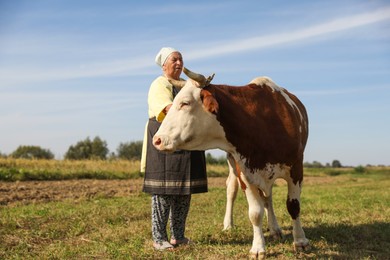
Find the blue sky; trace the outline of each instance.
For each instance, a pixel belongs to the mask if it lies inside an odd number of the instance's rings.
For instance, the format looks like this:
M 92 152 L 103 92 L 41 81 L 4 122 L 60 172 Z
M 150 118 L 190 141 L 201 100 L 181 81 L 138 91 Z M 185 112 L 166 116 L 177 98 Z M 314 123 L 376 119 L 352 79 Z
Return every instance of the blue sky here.
M 10 1 L 0 0 L 0 152 L 9 154 L 20 145 L 37 145 L 51 150 L 59 160 L 71 145 L 88 137 L 99 136 L 108 143 L 111 152 L 115 152 L 119 143 L 141 140 L 147 116 L 147 93 L 150 83 L 162 72 L 153 59 L 162 46 L 172 46 L 182 51 L 186 67 L 204 74 L 216 73 L 214 84 L 244 85 L 257 76 L 269 76 L 278 84 L 296 94 L 306 106 L 310 120 L 310 134 L 304 161 L 318 161 L 324 164 L 337 159 L 344 165 L 390 164 L 390 2 L 373 0 L 337 1 L 100 1 Z M 213 151 L 218 156 L 224 153 Z

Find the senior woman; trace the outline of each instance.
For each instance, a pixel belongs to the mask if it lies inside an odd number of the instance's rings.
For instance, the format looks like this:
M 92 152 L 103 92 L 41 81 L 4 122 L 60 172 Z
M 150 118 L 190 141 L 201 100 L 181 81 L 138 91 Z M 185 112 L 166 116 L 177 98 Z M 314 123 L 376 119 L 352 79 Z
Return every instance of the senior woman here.
M 204 151 L 177 151 L 173 153 L 166 153 L 158 151 L 152 144 L 152 138 L 157 131 L 172 105 L 173 100 L 179 89 L 171 85 L 168 79 L 180 80 L 180 76 L 183 69 L 183 59 L 180 52 L 170 47 L 164 47 L 158 53 L 155 60 L 158 66 L 162 67 L 162 75 L 156 78 L 151 84 L 148 95 L 148 110 L 149 120 L 146 127 L 141 165 L 141 171 L 145 171 L 145 175 L 143 191 L 152 195 L 152 229 L 153 245 L 155 249 L 160 250 L 170 249 L 181 244 L 187 244 L 191 241 L 184 236 L 187 216 L 189 211 L 191 198 L 191 194 L 207 192 L 207 186 L 206 167 Z M 168 217 L 170 221 L 170 228 L 171 238 L 169 243 L 168 241 L 167 228 Z

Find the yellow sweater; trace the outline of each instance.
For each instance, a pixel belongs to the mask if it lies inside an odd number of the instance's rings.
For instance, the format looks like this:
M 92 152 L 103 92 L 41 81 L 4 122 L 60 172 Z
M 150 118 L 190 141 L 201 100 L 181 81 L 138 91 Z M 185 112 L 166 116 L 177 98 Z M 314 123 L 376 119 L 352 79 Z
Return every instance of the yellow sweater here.
M 173 87 L 167 79 L 167 78 L 163 76 L 158 76 L 152 83 L 149 90 L 148 95 L 148 114 L 149 118 L 156 117 L 157 122 L 162 122 L 165 117 L 164 108 L 173 102 L 173 98 L 172 89 Z M 140 171 L 145 172 L 146 163 L 147 137 L 147 131 L 148 123 L 146 123 L 144 135 Z

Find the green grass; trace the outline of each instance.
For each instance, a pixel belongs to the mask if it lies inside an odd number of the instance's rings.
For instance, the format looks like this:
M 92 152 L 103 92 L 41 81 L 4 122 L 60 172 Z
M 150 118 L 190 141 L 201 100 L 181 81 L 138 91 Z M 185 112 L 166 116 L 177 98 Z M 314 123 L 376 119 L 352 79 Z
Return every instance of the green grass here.
M 130 179 L 143 177 L 143 173 L 140 173 L 140 161 L 116 160 L 83 160 L 79 161 L 61 160 L 34 160 L 24 159 L 2 158 L 0 156 L 0 181 L 17 181 L 40 180 L 58 180 L 81 179 Z M 228 166 L 227 165 L 208 165 L 208 177 L 216 177 L 227 176 L 228 172 Z
M 112 198 L 95 198 L 78 201 L 65 201 L 24 205 L 16 204 L 0 207 L 0 259 L 246 259 L 252 242 L 252 229 L 247 214 L 247 204 L 243 192 L 239 192 L 234 212 L 236 228 L 227 232 L 222 231 L 225 206 L 225 187 L 211 187 L 208 193 L 194 195 L 188 220 L 186 235 L 195 241 L 194 245 L 181 247 L 172 252 L 157 252 L 152 249 L 150 215 L 150 196 L 140 193 L 128 197 Z M 390 252 L 390 171 L 381 172 L 375 174 L 346 172 L 335 176 L 322 173 L 313 174 L 321 180 L 327 180 L 304 185 L 302 196 L 301 219 L 306 235 L 311 241 L 311 250 L 304 253 L 295 253 L 292 246 L 291 221 L 285 207 L 286 187 L 283 183 L 274 188 L 275 213 L 286 237 L 281 241 L 273 241 L 265 232 L 267 244 L 267 258 L 275 259 L 388 259 Z

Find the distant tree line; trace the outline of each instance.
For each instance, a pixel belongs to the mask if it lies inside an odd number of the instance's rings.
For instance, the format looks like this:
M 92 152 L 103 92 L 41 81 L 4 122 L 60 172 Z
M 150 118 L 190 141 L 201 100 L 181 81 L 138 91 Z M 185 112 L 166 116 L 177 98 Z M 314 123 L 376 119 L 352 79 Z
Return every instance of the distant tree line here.
M 327 163 L 324 165 L 317 161 L 313 161 L 312 163 L 306 162 L 304 163 L 304 167 L 307 168 L 339 168 L 343 167 L 343 166 L 339 160 L 333 160 L 331 164 L 329 163 Z
M 222 165 L 227 164 L 227 157 L 225 156 L 221 156 L 217 158 L 213 157 L 212 154 L 208 153 L 206 153 L 206 162 L 209 164 Z
M 76 143 L 76 144 L 70 146 L 64 156 L 64 159 L 69 160 L 103 160 L 112 159 L 135 160 L 140 160 L 142 152 L 142 141 L 137 141 L 120 143 L 116 150 L 116 153 L 110 152 L 106 141 L 101 139 L 98 135 L 95 138 L 91 139 L 89 137 Z M 8 156 L 12 158 L 35 159 L 54 159 L 54 154 L 48 149 L 41 148 L 40 146 L 25 146 L 21 145 Z M 226 164 L 226 157 L 222 156 L 218 158 L 213 157 L 210 153 L 206 153 L 206 161 L 211 164 Z M 0 157 L 8 157 L 7 155 L 0 153 Z
M 117 148 L 115 153 L 109 151 L 106 141 L 101 139 L 98 135 L 91 140 L 88 136 L 86 139 L 80 141 L 75 144 L 70 146 L 64 156 L 64 159 L 69 160 L 108 160 L 106 159 L 140 160 L 142 152 L 142 141 L 136 141 L 120 143 Z M 4 154 L 0 152 L 0 157 L 7 158 L 5 157 L 30 159 L 54 159 L 54 154 L 48 149 L 41 148 L 40 146 L 32 146 L 20 145 L 15 151 L 8 155 Z M 324 165 L 317 161 L 303 163 L 305 168 L 339 168 L 344 167 L 339 160 L 334 160 L 330 163 Z M 220 165 L 227 164 L 227 160 L 226 156 L 214 157 L 210 153 L 206 153 L 206 162 L 209 164 L 213 164 Z

